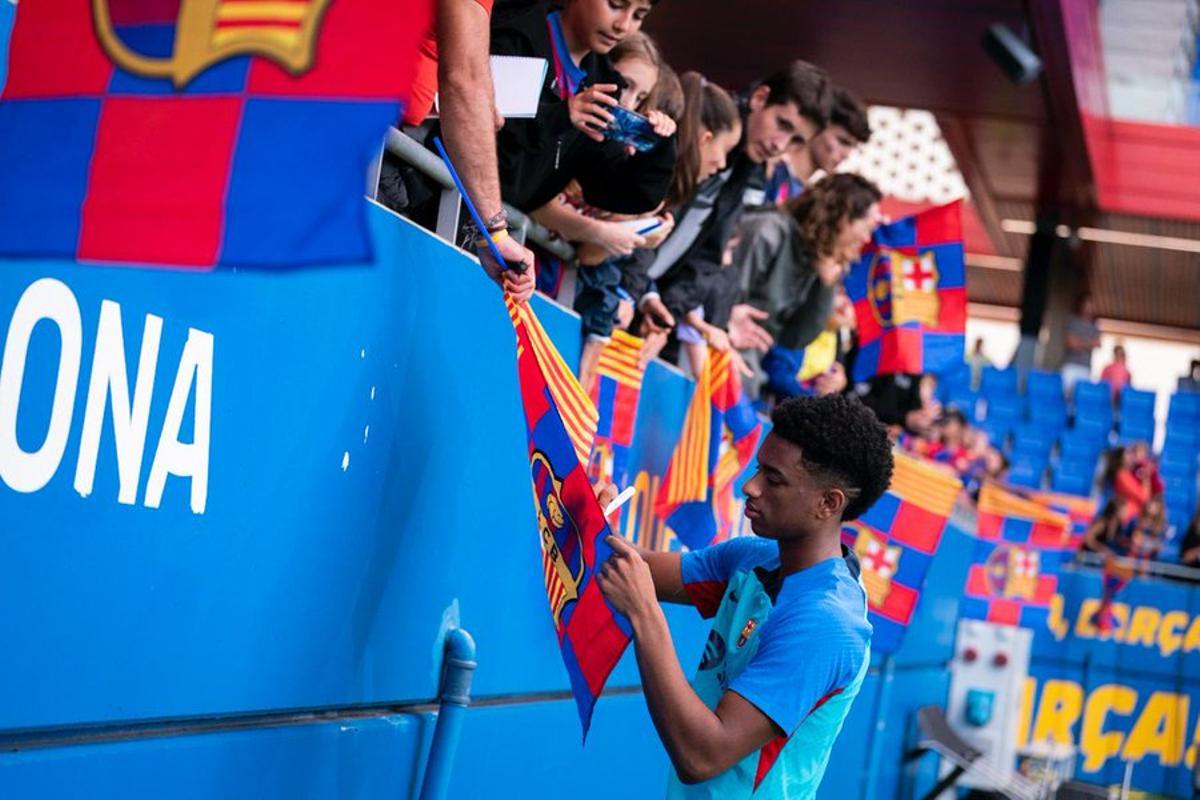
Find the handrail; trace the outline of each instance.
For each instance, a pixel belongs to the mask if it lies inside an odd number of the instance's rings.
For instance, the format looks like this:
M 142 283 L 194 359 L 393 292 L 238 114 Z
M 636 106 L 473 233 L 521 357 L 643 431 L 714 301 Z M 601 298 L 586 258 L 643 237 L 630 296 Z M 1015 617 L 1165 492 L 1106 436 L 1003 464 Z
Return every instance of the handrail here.
M 1196 582 L 1200 582 L 1200 569 L 1160 561 L 1146 560 L 1138 562 L 1139 569 L 1145 574 Z M 1084 566 L 1098 568 L 1103 568 L 1105 558 L 1100 554 L 1088 551 L 1078 551 L 1075 566 Z
M 442 199 L 439 211 L 437 230 L 438 235 L 455 245 L 455 232 L 457 228 L 459 196 L 450 174 L 440 159 L 407 134 L 393 127 L 386 133 L 385 144 L 387 151 L 416 169 L 442 187 Z M 505 203 L 504 207 L 508 215 L 511 226 L 518 241 L 531 241 L 546 251 L 566 262 L 575 262 L 576 253 L 573 247 L 519 210 Z

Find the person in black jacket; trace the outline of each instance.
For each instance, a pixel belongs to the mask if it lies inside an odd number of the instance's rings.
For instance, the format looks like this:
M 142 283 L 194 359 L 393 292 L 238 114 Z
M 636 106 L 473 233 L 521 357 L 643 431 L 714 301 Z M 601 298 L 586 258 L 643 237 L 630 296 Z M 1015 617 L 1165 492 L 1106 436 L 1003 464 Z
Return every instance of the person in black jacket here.
M 690 311 L 702 307 L 714 283 L 722 280 L 721 258 L 746 203 L 760 204 L 765 177 L 763 163 L 779 155 L 793 142 L 807 140 L 827 124 L 832 104 L 831 84 L 825 72 L 810 63 L 797 61 L 763 81 L 742 99 L 743 137 L 726 170 L 703 183 L 692 198 L 676 215 L 676 229 L 660 248 L 649 275 L 656 280 L 662 300 L 673 316 L 680 320 Z M 728 319 L 710 319 L 709 323 L 725 328 Z
M 656 210 L 668 190 L 675 163 L 674 139 L 666 138 L 651 151 L 631 155 L 625 146 L 605 139 L 603 129 L 613 117 L 608 109 L 617 104 L 616 94 L 626 85 L 606 54 L 623 39 L 638 31 L 654 3 L 650 0 L 571 0 L 560 13 L 544 3 L 511 12 L 497 5 L 493 17 L 491 48 L 492 54 L 546 58 L 549 64 L 536 118 L 506 121 L 497 142 L 502 196 L 507 203 L 530 213 L 554 199 L 573 179 L 579 183 L 585 203 L 614 213 L 641 214 Z

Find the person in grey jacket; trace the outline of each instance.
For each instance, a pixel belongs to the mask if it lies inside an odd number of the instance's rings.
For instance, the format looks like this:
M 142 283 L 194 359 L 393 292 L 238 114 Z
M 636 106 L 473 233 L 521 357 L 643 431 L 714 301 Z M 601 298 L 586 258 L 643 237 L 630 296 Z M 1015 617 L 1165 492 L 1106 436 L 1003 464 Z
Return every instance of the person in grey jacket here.
M 825 329 L 833 311 L 837 288 L 850 264 L 857 260 L 881 218 L 879 205 L 882 195 L 874 184 L 858 175 L 843 173 L 825 177 L 779 210 L 772 207 L 755 210 L 742 216 L 739 245 L 732 263 L 737 272 L 740 304 L 731 312 L 734 318 L 751 314 L 760 317 L 758 323 L 773 341 L 773 347 L 791 351 L 802 350 Z M 742 355 L 757 373 L 757 384 L 763 380 L 757 352 L 750 350 Z

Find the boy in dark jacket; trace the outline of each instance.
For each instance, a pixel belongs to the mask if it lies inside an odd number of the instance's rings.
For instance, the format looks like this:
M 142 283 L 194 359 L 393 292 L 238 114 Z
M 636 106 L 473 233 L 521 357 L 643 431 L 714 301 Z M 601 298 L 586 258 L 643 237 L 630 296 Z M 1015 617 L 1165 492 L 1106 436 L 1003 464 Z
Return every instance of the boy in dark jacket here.
M 676 226 L 672 235 L 660 248 L 649 275 L 656 280 L 663 301 L 674 318 L 681 319 L 690 311 L 703 306 L 710 295 L 720 294 L 723 280 L 736 281 L 736 274 L 723 275 L 720 259 L 747 202 L 760 204 L 765 178 L 763 163 L 781 154 L 792 142 L 807 141 L 828 123 L 832 100 L 830 81 L 824 71 L 804 61 L 797 61 L 758 84 L 743 100 L 743 140 L 730 159 L 730 167 L 701 186 L 694 198 L 676 216 Z M 709 323 L 724 327 L 728 319 L 710 319 Z
M 549 64 L 537 115 L 531 120 L 508 120 L 498 135 L 498 155 L 502 194 L 505 201 L 524 211 L 534 211 L 556 197 L 573 179 L 579 182 L 587 204 L 618 214 L 642 214 L 656 209 L 668 190 L 676 160 L 674 139 L 666 139 L 651 151 L 630 155 L 625 146 L 605 139 L 603 130 L 612 117 L 608 110 L 624 82 L 606 55 L 623 38 L 639 30 L 653 4 L 652 0 L 570 0 L 561 12 L 552 11 L 545 2 L 513 12 L 498 4 L 493 17 L 492 54 L 546 58 Z

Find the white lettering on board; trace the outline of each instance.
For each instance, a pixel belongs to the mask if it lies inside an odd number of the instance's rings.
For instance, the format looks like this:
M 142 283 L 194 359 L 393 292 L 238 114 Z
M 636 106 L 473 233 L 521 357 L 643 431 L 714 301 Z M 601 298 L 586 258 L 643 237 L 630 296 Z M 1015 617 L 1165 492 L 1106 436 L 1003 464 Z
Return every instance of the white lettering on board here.
M 0 361 L 0 481 L 17 492 L 30 493 L 43 489 L 58 471 L 70 435 L 82 355 L 82 326 L 78 302 L 69 288 L 57 279 L 41 278 L 26 288 L 14 309 Z M 119 482 L 117 501 L 128 506 L 137 502 L 164 319 L 153 314 L 146 314 L 131 398 L 120 304 L 104 299 L 101 304 L 74 478 L 74 487 L 83 498 L 92 494 L 106 413 L 111 415 Z M 146 485 L 145 507 L 159 508 L 168 475 L 190 478 L 190 510 L 202 515 L 207 504 L 212 400 L 213 334 L 189 327 Z M 16 438 L 27 355 L 34 328 L 43 320 L 54 323 L 61 343 L 48 430 L 38 450 L 24 451 Z M 194 402 L 190 442 L 179 440 L 189 398 Z
M 147 483 L 145 506 L 158 509 L 167 474 L 192 478 L 190 504 L 193 513 L 204 513 L 207 495 L 212 380 L 213 334 L 190 328 L 189 333 L 179 365 L 159 441 Z M 179 433 L 194 377 L 195 388 L 192 441 L 188 443 L 179 442 Z
M 59 467 L 69 435 L 81 359 L 82 333 L 80 313 L 75 297 L 66 285 L 56 279 L 44 278 L 33 282 L 21 296 L 13 313 L 0 365 L 0 479 L 15 491 L 27 493 L 40 490 L 48 483 Z M 27 354 L 34 327 L 42 320 L 48 320 L 57 327 L 60 339 L 58 370 L 47 433 L 39 448 L 31 452 L 23 450 L 17 439 L 17 422 Z
M 87 497 L 92 491 L 105 413 L 111 397 L 111 412 L 119 478 L 118 503 L 130 505 L 136 503 L 148 425 L 151 399 L 156 371 L 163 318 L 150 314 L 146 315 L 131 407 L 120 306 L 111 300 L 103 300 L 101 306 L 74 485 L 80 496 Z

